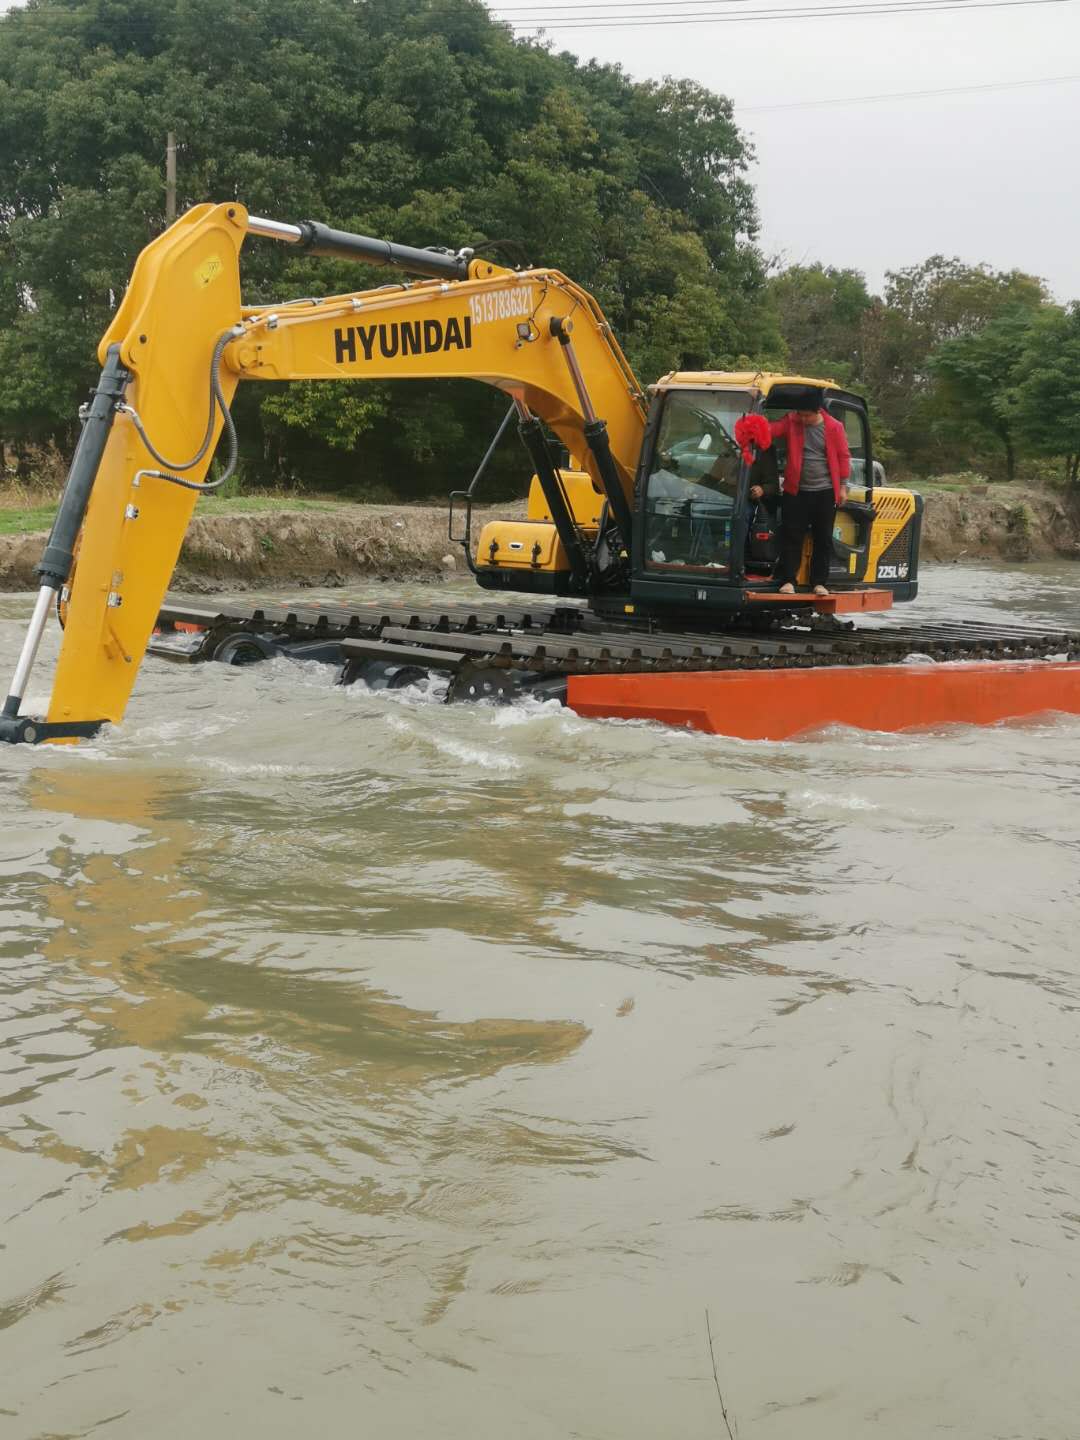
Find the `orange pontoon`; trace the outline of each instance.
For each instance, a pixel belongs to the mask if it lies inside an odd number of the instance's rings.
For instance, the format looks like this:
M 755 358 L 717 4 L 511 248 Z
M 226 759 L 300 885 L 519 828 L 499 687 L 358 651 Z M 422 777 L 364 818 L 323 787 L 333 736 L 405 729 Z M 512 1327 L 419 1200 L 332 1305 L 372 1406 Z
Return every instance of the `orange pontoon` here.
M 580 715 L 597 718 L 647 719 L 710 733 L 746 739 L 779 740 L 834 724 L 887 732 L 958 723 L 983 725 L 1055 711 L 1080 715 L 1080 662 L 969 662 L 875 665 L 798 670 L 582 675 L 568 677 L 567 705 Z

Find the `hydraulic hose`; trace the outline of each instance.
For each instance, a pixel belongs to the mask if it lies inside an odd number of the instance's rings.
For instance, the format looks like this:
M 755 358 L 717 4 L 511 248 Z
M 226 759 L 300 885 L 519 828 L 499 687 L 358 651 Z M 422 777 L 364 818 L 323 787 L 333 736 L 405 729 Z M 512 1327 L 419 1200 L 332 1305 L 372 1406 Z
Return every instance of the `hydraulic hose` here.
M 210 384 L 208 420 L 203 440 L 194 456 L 186 462 L 173 462 L 162 456 L 153 444 L 134 408 L 126 404 L 118 407 L 119 411 L 129 416 L 142 442 L 152 457 L 164 470 L 145 468 L 137 471 L 134 479 L 138 481 L 144 477 L 157 478 L 185 489 L 202 493 L 220 488 L 234 473 L 238 456 L 238 442 L 234 423 L 220 384 L 220 363 L 225 347 L 245 332 L 243 326 L 238 324 L 222 334 L 215 345 L 210 368 Z M 221 476 L 216 481 L 192 482 L 172 472 L 190 470 L 204 458 L 211 444 L 217 407 L 220 408 L 229 444 L 228 460 Z

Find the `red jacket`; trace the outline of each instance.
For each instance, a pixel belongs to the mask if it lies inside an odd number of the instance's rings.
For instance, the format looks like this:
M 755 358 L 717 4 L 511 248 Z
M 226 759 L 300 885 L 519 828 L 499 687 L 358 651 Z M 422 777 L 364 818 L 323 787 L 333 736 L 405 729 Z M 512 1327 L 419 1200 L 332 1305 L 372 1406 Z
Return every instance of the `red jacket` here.
M 783 486 L 784 493 L 794 495 L 799 491 L 803 453 L 803 425 L 794 411 L 779 420 L 769 423 L 772 439 L 784 438 L 787 442 L 787 460 Z M 833 417 L 823 412 L 822 419 L 825 426 L 825 454 L 836 500 L 840 502 L 840 488 L 850 476 L 850 453 L 844 426 Z

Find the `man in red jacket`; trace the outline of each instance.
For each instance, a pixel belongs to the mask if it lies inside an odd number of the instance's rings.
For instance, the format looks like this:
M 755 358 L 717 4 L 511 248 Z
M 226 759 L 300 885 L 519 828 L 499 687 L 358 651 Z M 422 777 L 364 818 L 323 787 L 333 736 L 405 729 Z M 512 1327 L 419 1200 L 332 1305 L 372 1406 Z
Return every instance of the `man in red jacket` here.
M 836 506 L 845 503 L 850 472 L 850 453 L 843 424 L 822 411 L 823 395 L 821 389 L 808 389 L 798 402 L 800 407 L 770 425 L 772 439 L 783 438 L 787 443 L 787 458 L 781 503 L 782 531 L 781 539 L 780 594 L 793 594 L 806 533 L 813 535 L 810 581 L 816 595 L 826 595 Z

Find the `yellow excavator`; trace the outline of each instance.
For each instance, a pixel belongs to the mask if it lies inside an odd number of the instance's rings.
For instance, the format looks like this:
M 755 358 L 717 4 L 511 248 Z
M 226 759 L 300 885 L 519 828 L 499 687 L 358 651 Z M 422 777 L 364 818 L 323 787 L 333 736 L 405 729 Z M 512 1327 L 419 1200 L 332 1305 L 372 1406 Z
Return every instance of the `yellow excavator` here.
M 916 594 L 921 500 L 911 492 L 877 483 L 866 403 L 828 380 L 760 373 L 676 372 L 643 390 L 594 299 L 555 269 L 509 269 L 470 252 L 412 248 L 305 222 L 294 224 L 253 217 L 239 204 L 204 204 L 191 210 L 145 248 L 99 352 L 102 375 L 88 405 L 65 491 L 38 571 L 42 584 L 0 722 L 0 740 L 73 740 L 121 718 L 155 627 L 197 497 L 221 484 L 235 464 L 238 443 L 229 407 L 239 381 L 470 378 L 503 391 L 532 465 L 527 519 L 489 522 L 473 542 L 470 493 L 458 493 L 450 517 L 481 588 L 579 600 L 609 625 L 709 634 L 752 623 L 760 627 L 821 607 L 813 595 L 779 596 L 774 575 L 775 515 L 767 502 L 781 479 L 784 456 L 776 446 L 745 456 L 734 440 L 735 424 L 746 413 L 782 417 L 813 384 L 847 432 L 853 470 L 847 503 L 838 511 L 829 588 L 843 595 L 907 600 Z M 313 256 L 346 257 L 404 272 L 398 283 L 331 297 L 248 307 L 241 298 L 239 254 L 248 236 L 284 243 Z M 64 631 L 46 719 L 20 713 L 42 633 L 54 606 Z M 229 454 L 220 479 L 206 478 L 223 429 Z M 760 484 L 767 501 L 751 501 Z

